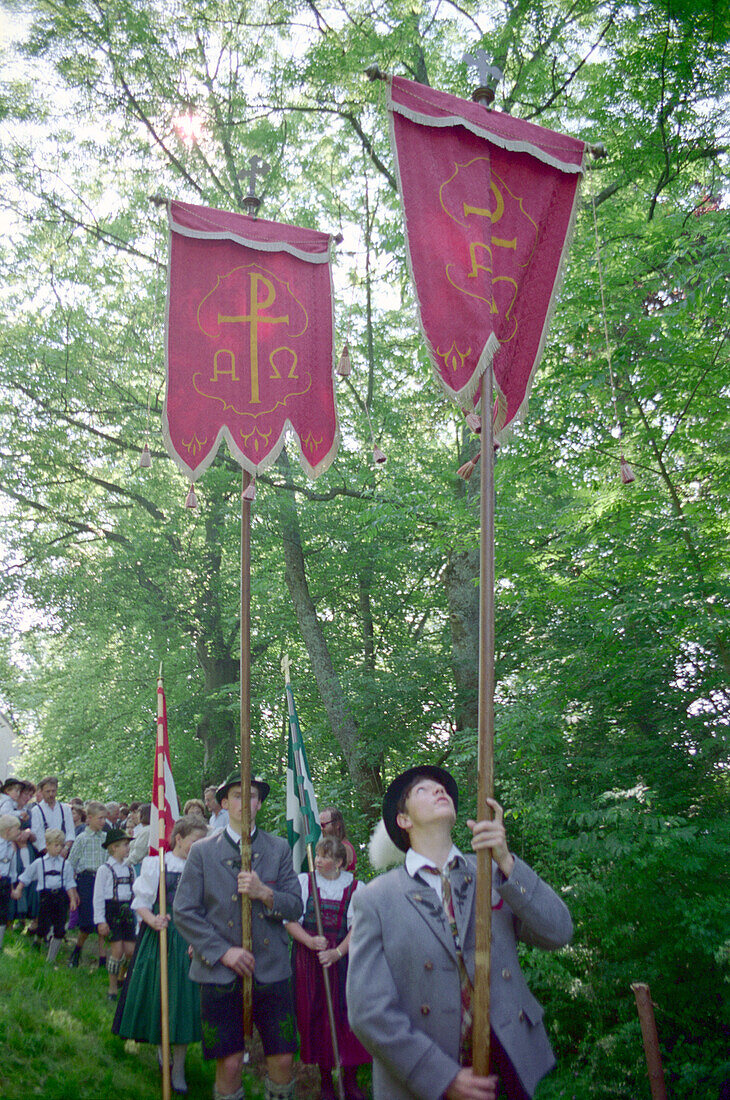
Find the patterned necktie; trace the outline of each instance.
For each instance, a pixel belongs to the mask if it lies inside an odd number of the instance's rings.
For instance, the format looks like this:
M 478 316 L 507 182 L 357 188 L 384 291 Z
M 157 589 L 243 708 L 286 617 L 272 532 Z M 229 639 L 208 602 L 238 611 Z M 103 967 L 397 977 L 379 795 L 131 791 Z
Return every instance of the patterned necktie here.
M 450 926 L 456 951 L 461 994 L 461 1019 L 459 1060 L 461 1065 L 472 1065 L 472 1045 L 473 1023 L 472 1007 L 473 987 L 464 962 L 462 948 L 455 915 L 450 881 L 447 872 L 458 866 L 458 860 L 456 856 L 442 871 L 432 866 L 423 866 L 422 871 L 438 876 L 441 882 L 443 907 Z

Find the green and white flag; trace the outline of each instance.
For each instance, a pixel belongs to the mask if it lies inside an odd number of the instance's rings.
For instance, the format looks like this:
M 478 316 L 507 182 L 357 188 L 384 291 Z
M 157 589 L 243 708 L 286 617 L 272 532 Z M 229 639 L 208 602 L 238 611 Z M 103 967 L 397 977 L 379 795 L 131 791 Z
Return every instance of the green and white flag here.
M 291 685 L 287 684 L 286 688 L 289 722 L 287 779 L 287 837 L 291 848 L 294 869 L 297 873 L 309 870 L 306 852 L 307 842 L 315 846 L 321 835 L 317 802 L 310 774 L 304 745 L 297 717 Z

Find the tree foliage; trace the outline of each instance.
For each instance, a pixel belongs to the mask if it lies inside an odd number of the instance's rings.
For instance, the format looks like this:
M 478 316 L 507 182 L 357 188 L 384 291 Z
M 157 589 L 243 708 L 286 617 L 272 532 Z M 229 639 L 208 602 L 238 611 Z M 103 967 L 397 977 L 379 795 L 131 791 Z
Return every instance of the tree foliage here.
M 648 1097 L 630 980 L 650 981 L 671 1088 L 695 1097 L 716 1096 L 724 1076 L 722 990 L 728 979 L 727 886 L 721 850 L 727 834 L 728 615 L 727 99 L 730 23 L 725 6 L 710 0 L 509 0 L 505 3 L 258 2 L 250 4 L 68 0 L 14 5 L 0 102 L 1 290 L 5 317 L 0 352 L 2 596 L 7 615 L 2 702 L 23 737 L 27 769 L 59 771 L 67 794 L 133 796 L 149 785 L 155 675 L 164 661 L 175 775 L 186 796 L 222 775 L 235 758 L 238 724 L 239 471 L 224 453 L 200 481 L 198 513 L 183 509 L 186 488 L 162 450 L 159 425 L 164 377 L 165 225 L 153 195 L 240 209 L 246 185 L 238 174 L 254 153 L 272 164 L 263 191 L 266 217 L 344 233 L 336 273 L 338 339 L 348 340 L 356 369 L 338 393 L 343 442 L 336 464 L 313 485 L 285 458 L 260 480 L 253 521 L 252 679 L 255 767 L 281 777 L 284 765 L 280 660 L 287 651 L 319 791 L 345 806 L 355 840 L 364 841 L 384 782 L 413 759 L 427 757 L 452 767 L 469 799 L 475 780 L 478 534 L 478 473 L 466 486 L 454 472 L 479 446 L 433 385 L 415 321 L 381 85 L 362 76 L 370 64 L 468 96 L 463 50 L 482 48 L 504 69 L 496 107 L 605 146 L 607 155 L 590 163 L 564 287 L 526 418 L 497 458 L 497 781 L 515 847 L 568 895 L 577 926 L 575 945 L 558 956 L 526 955 L 533 986 L 546 1003 L 561 1066 L 541 1096 Z M 275 788 L 267 805 L 270 823 L 280 825 L 284 799 Z M 373 438 L 389 456 L 387 467 L 372 467 Z M 622 454 L 637 477 L 631 485 L 618 478 Z M 154 455 L 150 471 L 137 464 L 146 439 Z

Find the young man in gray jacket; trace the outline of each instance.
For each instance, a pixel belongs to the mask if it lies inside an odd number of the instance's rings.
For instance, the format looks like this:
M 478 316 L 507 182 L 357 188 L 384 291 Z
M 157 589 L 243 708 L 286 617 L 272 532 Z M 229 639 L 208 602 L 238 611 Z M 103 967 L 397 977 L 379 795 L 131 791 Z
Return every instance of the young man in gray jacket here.
M 251 872 L 241 872 L 240 843 L 242 820 L 242 794 L 240 773 L 233 774 L 216 791 L 217 800 L 229 813 L 229 822 L 224 829 L 193 844 L 176 892 L 173 909 L 176 927 L 194 950 L 189 977 L 200 985 L 204 1057 L 216 1060 L 214 1100 L 242 1100 L 241 1073 L 244 1053 L 242 975 L 253 975 L 252 1016 L 261 1038 L 267 1063 L 266 1100 L 284 1100 L 294 1095 L 293 1054 L 296 1049 L 296 1030 L 291 988 L 289 940 L 283 923 L 299 919 L 302 911 L 301 891 L 287 841 L 256 828 L 256 816 L 270 789 L 264 780 L 253 778 L 250 791 L 251 823 Z M 252 951 L 242 948 L 241 892 L 250 898 Z
M 452 776 L 443 769 L 428 765 L 411 768 L 395 779 L 386 792 L 383 809 L 384 826 L 396 846 L 406 853 L 405 865 L 377 878 L 353 896 L 354 915 L 347 986 L 348 1015 L 353 1030 L 373 1056 L 374 1100 L 493 1100 L 497 1096 L 520 1100 L 531 1097 L 540 1079 L 554 1066 L 554 1058 L 542 1021 L 542 1009 L 529 990 L 519 967 L 517 939 L 552 950 L 565 945 L 572 936 L 572 921 L 564 903 L 525 863 L 510 853 L 506 840 L 501 806 L 489 799 L 495 820 L 469 823 L 474 850 L 491 848 L 493 861 L 491 998 L 491 1075 L 476 1076 L 471 1067 L 471 1000 L 474 977 L 476 860 L 457 851 L 451 836 L 458 806 L 458 788 Z

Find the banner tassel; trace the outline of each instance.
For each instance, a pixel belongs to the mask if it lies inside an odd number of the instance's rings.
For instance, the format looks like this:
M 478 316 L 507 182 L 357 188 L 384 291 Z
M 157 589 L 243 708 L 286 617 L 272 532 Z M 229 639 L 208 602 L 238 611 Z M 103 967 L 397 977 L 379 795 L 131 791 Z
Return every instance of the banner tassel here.
M 139 463 L 140 468 L 147 468 L 151 467 L 151 455 L 148 443 L 145 442 L 140 456 Z
M 252 478 L 248 485 L 242 493 L 242 500 L 251 502 L 255 500 L 256 494 L 256 489 L 255 478 Z
M 471 431 L 477 434 L 481 434 L 481 418 L 476 412 L 472 411 L 470 412 L 465 412 L 464 414 L 467 424 Z
M 185 502 L 185 507 L 189 509 L 194 510 L 198 508 L 198 503 L 193 484 L 191 483 Z
M 348 343 L 346 342 L 343 347 L 338 366 L 337 371 L 338 376 L 343 377 L 348 377 L 351 373 L 351 361 Z
M 479 451 L 475 456 L 460 467 L 457 471 L 457 476 L 461 477 L 463 480 L 468 481 L 471 477 L 481 456 Z
M 376 464 L 380 465 L 384 465 L 387 461 L 387 457 L 376 443 L 373 448 L 373 459 Z
M 635 475 L 632 469 L 622 453 L 620 456 L 620 476 L 622 484 L 629 484 L 635 481 Z

